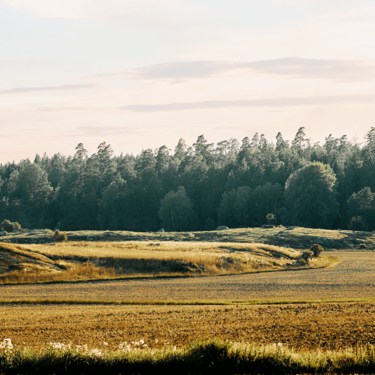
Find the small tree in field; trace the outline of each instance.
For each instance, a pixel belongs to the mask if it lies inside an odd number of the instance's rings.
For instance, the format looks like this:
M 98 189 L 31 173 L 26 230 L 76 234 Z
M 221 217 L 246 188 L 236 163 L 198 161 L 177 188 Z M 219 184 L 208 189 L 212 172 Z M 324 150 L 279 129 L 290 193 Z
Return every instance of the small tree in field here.
M 274 216 L 272 213 L 270 213 L 266 215 L 266 219 L 267 219 L 269 225 L 271 225 L 273 220 L 274 220 L 275 217 Z

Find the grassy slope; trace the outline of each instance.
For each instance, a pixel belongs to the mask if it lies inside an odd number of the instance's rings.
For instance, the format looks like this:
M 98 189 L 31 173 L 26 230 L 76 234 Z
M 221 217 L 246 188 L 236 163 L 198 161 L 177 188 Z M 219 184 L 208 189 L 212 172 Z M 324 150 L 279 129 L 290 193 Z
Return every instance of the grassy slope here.
M 332 230 L 316 229 L 297 227 L 290 227 L 286 228 L 281 226 L 268 229 L 256 228 L 249 228 L 231 229 L 223 231 L 197 232 L 154 232 L 148 233 L 140 232 L 118 231 L 82 231 L 66 232 L 70 241 L 152 241 L 217 242 L 244 243 L 261 243 L 297 249 L 308 249 L 313 243 L 319 243 L 326 249 L 355 250 L 375 250 L 375 233 L 344 230 Z M 2 242 L 20 243 L 24 244 L 41 243 L 49 243 L 53 242 L 52 236 L 53 232 L 49 230 L 37 230 L 29 232 L 21 232 L 11 233 L 0 238 Z
M 18 245 L 4 243 L 0 244 L 0 283 L 18 283 L 110 279 L 126 277 L 187 276 L 229 274 L 285 270 L 289 269 L 294 261 L 302 253 L 296 250 L 261 244 L 216 243 L 200 242 L 162 242 L 158 243 L 138 241 L 114 242 L 99 242 L 82 241 L 74 242 L 60 243 L 56 245 L 44 244 Z M 310 268 L 320 268 L 335 264 L 335 259 L 323 256 L 318 259 L 314 259 L 310 264 Z

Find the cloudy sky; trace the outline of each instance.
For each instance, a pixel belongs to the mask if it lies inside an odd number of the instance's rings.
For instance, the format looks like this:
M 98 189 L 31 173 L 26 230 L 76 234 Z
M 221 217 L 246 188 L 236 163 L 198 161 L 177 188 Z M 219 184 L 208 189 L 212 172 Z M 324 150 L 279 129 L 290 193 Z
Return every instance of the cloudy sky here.
M 34 157 L 36 153 L 52 155 L 56 153 L 73 154 L 77 144 L 82 142 L 91 154 L 103 140 L 112 145 L 115 153 L 137 153 L 146 148 L 156 149 L 164 144 L 173 149 L 181 136 L 191 145 L 201 133 L 212 143 L 233 137 L 241 141 L 246 136 L 252 137 L 255 132 L 263 133 L 272 141 L 280 130 L 286 139 L 291 139 L 302 125 L 313 141 L 323 141 L 331 132 L 336 138 L 346 133 L 350 139 L 357 136 L 360 141 L 375 122 L 375 0 L 32 0 L 0 0 L 0 163 Z

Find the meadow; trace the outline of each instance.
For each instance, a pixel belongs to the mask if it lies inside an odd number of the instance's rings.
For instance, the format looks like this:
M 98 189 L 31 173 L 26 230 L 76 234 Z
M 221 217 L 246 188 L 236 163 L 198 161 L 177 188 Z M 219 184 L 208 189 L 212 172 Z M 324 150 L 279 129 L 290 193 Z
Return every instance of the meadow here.
M 79 280 L 112 279 L 124 277 L 195 276 L 248 273 L 255 272 L 285 270 L 291 268 L 301 268 L 296 262 L 303 252 L 294 249 L 262 244 L 187 242 L 166 241 L 162 242 L 108 241 L 68 241 L 70 242 L 20 245 L 5 243 L 0 244 L 0 283 L 22 283 Z M 331 257 L 321 256 L 308 264 L 310 268 L 328 267 L 336 261 Z
M 78 239 L 69 234 L 69 242 L 52 244 L 50 240 L 41 240 L 42 233 L 25 236 L 29 242 L 20 244 L 19 237 L 13 235 L 16 241 L 0 243 L 0 281 L 0 340 L 9 339 L 14 348 L 0 348 L 0 373 L 36 373 L 88 373 L 92 371 L 106 373 L 173 373 L 177 372 L 194 374 L 205 373 L 375 373 L 375 300 L 374 296 L 375 262 L 373 255 L 373 233 L 365 232 L 324 231 L 301 228 L 274 228 L 192 233 L 156 233 L 134 234 L 125 240 L 116 233 L 109 235 L 104 232 Z M 307 267 L 289 267 L 313 243 L 330 243 L 330 247 Z M 336 250 L 337 243 L 345 243 L 345 248 Z M 281 243 L 287 236 L 291 237 L 289 244 Z M 9 271 L 9 266 L 20 267 Z

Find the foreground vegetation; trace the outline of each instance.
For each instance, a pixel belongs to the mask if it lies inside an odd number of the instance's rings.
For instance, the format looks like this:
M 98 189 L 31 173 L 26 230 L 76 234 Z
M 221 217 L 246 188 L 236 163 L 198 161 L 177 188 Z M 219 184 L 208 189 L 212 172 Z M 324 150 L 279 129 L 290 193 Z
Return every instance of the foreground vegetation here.
M 5 374 L 70 374 L 75 373 L 116 374 L 127 373 L 131 374 L 150 373 L 176 374 L 176 372 L 184 374 L 274 374 L 278 373 L 291 374 L 338 373 L 353 373 L 370 374 L 375 372 L 375 347 L 371 346 L 338 352 L 329 352 L 315 351 L 299 353 L 289 349 L 278 343 L 270 346 L 260 347 L 254 344 L 233 343 L 217 339 L 191 342 L 188 349 L 179 349 L 168 346 L 161 349 L 147 349 L 141 341 L 122 344 L 117 351 L 112 352 L 95 349 L 84 346 L 74 348 L 58 343 L 51 343 L 49 348 L 41 351 L 13 348 L 9 341 L 3 341 L 3 349 L 0 349 L 0 373 Z

